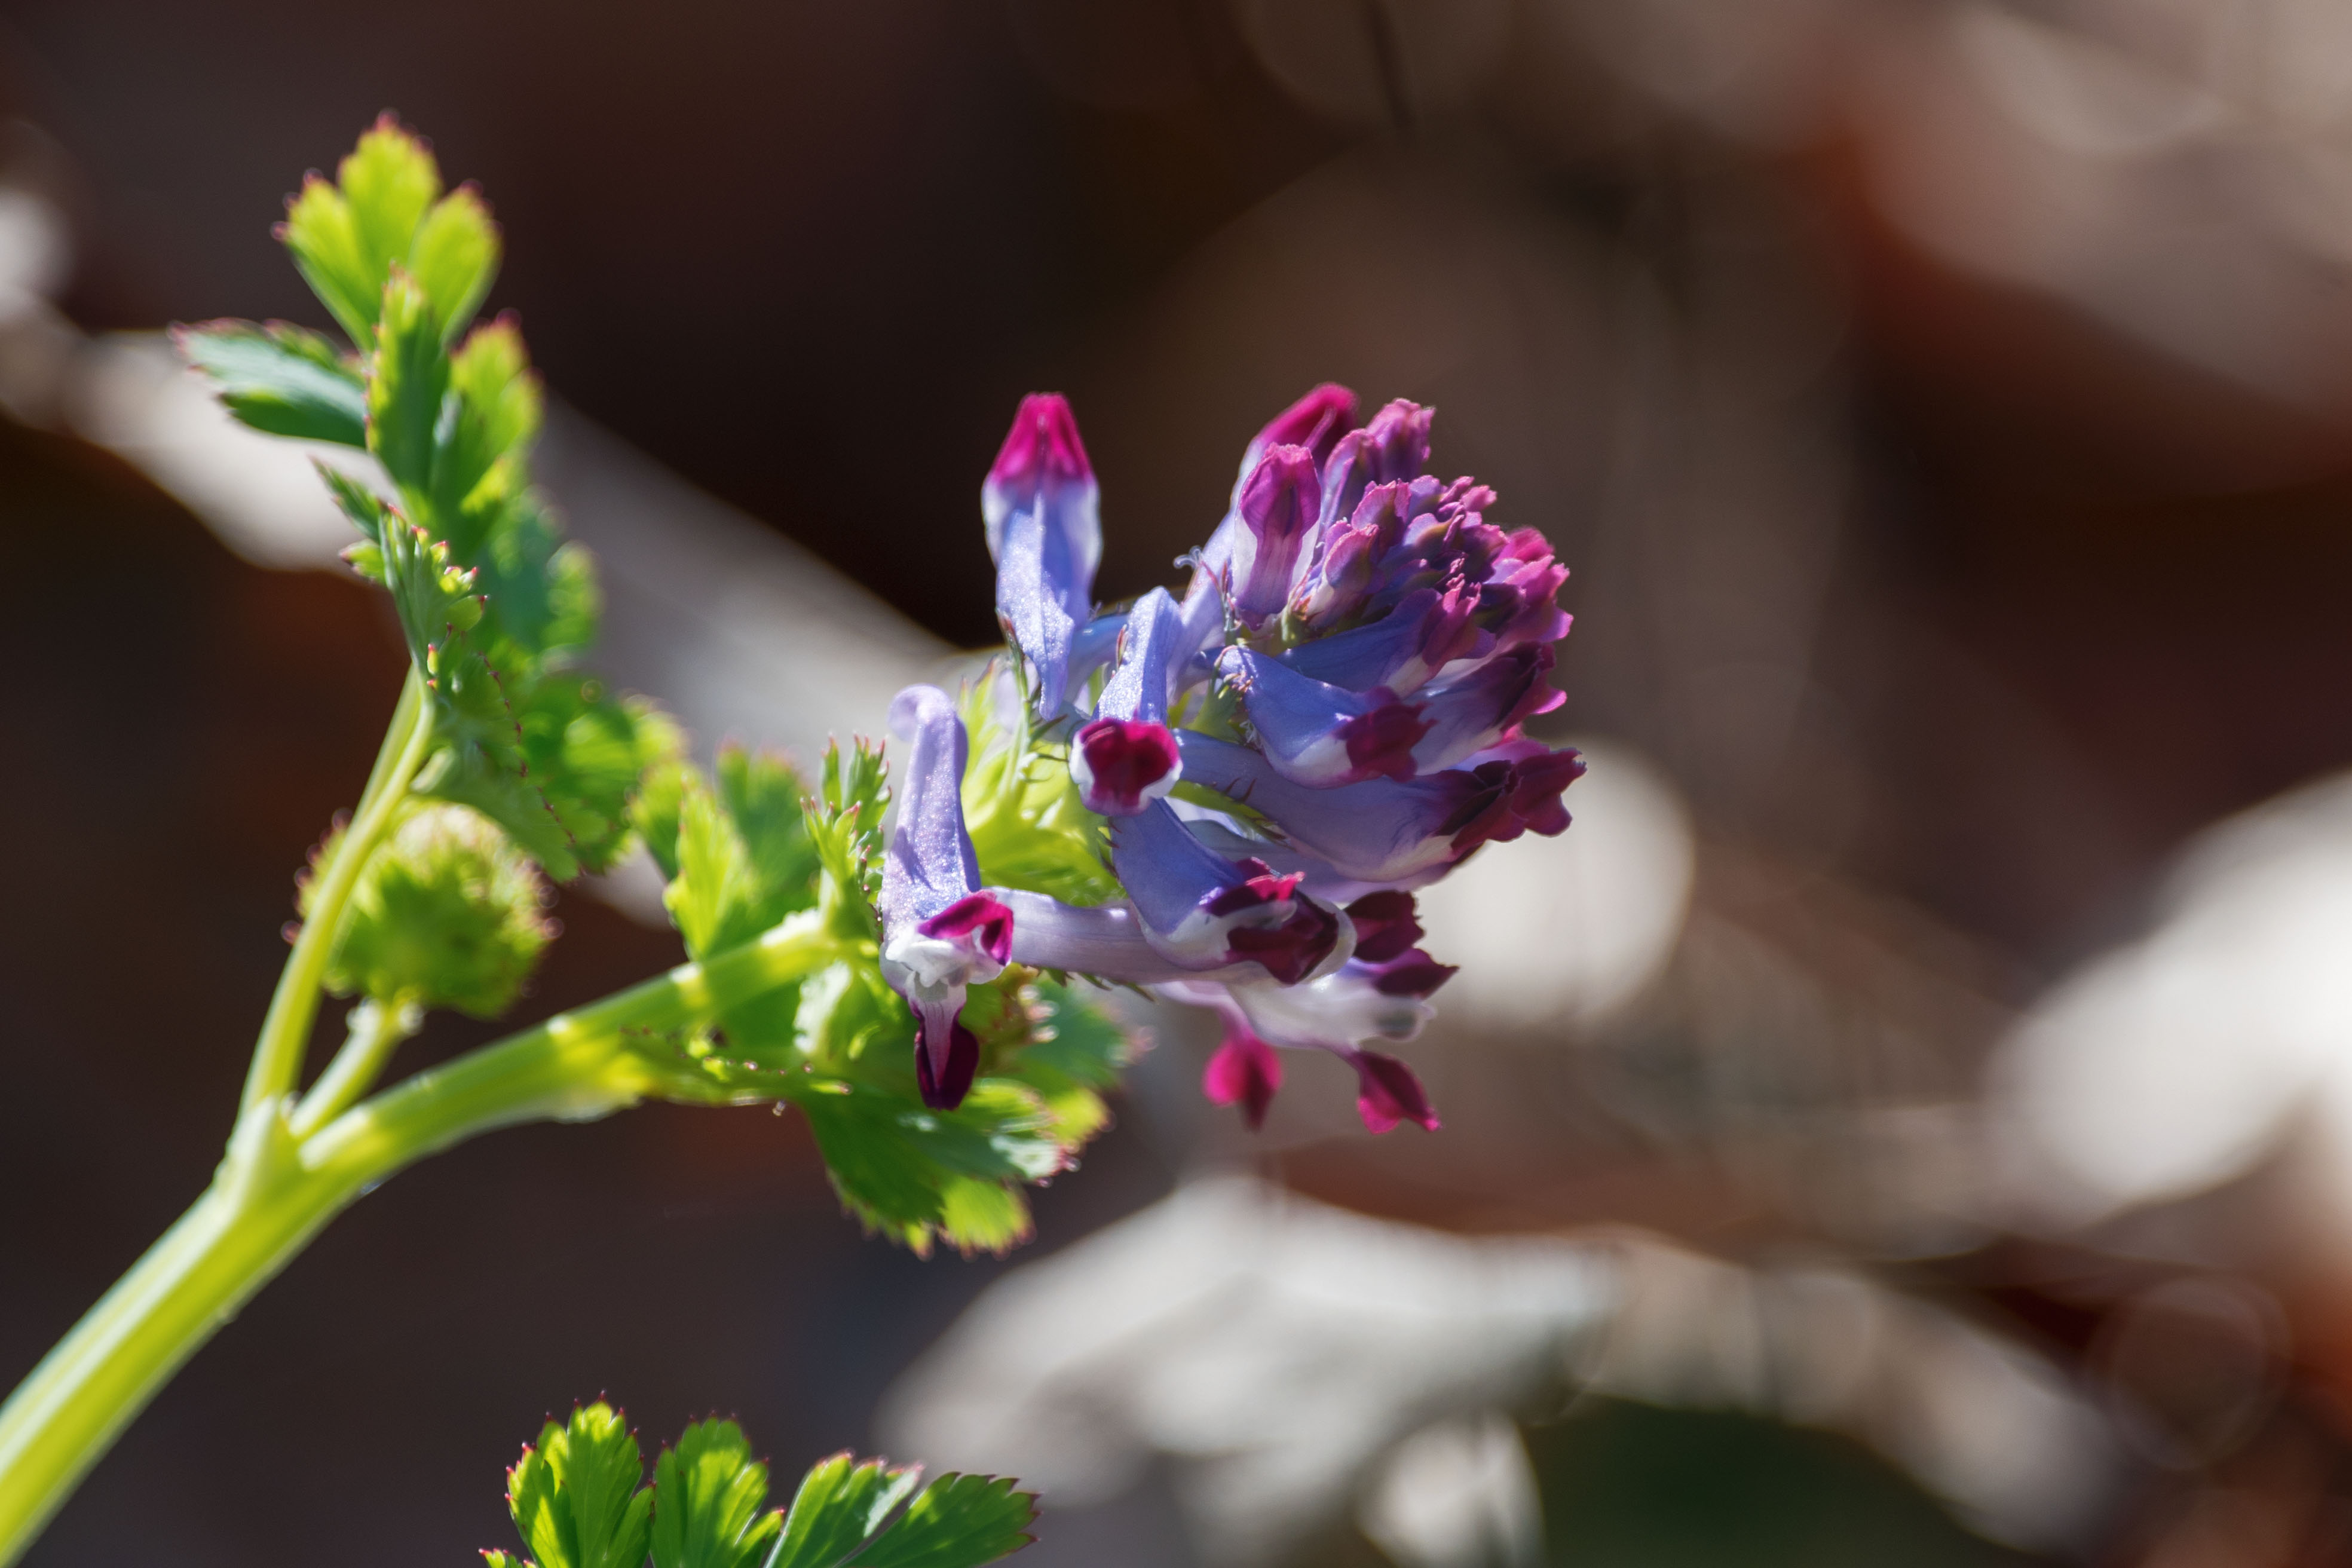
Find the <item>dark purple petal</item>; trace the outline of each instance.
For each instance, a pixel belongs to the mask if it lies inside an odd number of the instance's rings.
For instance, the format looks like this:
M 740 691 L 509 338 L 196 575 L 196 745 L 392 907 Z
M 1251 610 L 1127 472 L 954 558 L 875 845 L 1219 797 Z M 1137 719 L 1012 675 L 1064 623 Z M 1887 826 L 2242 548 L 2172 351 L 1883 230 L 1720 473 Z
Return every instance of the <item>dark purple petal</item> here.
M 1458 970 L 1458 966 L 1444 965 L 1416 947 L 1387 962 L 1370 964 L 1374 988 L 1386 996 L 1427 997 L 1444 985 Z
M 1388 1131 L 1408 1120 L 1433 1132 L 1442 1125 L 1416 1076 L 1402 1060 L 1380 1053 L 1359 1050 L 1349 1058 L 1358 1073 L 1360 1085 L 1359 1113 L 1368 1130 L 1376 1135 Z
M 1374 965 L 1383 964 L 1412 951 L 1424 933 L 1418 921 L 1413 894 L 1400 890 L 1384 890 L 1365 895 L 1347 905 L 1346 910 L 1356 929 L 1355 958 L 1360 962 Z
M 1409 779 L 1415 770 L 1414 748 L 1429 729 L 1415 704 L 1403 703 L 1383 687 L 1360 694 L 1300 675 L 1279 660 L 1237 647 L 1224 649 L 1218 668 L 1243 698 L 1252 728 L 1267 759 L 1286 779 L 1313 787 L 1328 787 L 1381 776 Z
M 1279 445 L 1306 447 L 1318 466 L 1328 458 L 1342 436 L 1354 423 L 1358 401 L 1350 389 L 1328 382 L 1316 387 L 1266 425 L 1249 443 L 1238 471 L 1235 499 L 1238 503 L 1240 483 L 1245 482 L 1267 451 Z
M 1104 816 L 1130 816 L 1166 795 L 1179 779 L 1181 761 L 1173 733 L 1161 722 L 1100 718 L 1083 726 L 1074 737 L 1070 758 L 1071 772 L 1087 808 Z
M 1254 626 L 1282 612 L 1318 518 L 1320 490 L 1312 453 L 1299 446 L 1280 446 L 1270 448 L 1244 483 L 1237 507 L 1242 527 L 1231 535 L 1232 552 L 1223 572 L 1228 605 L 1244 624 Z
M 920 935 L 958 945 L 986 957 L 1000 968 L 1009 961 L 1014 921 L 1012 910 L 984 889 L 956 901 L 916 927 Z
M 919 1025 L 915 1058 L 919 1092 L 927 1108 L 950 1111 L 960 1106 L 971 1087 L 978 1065 L 979 1043 L 975 1036 L 950 1013 L 940 1018 L 932 1008 L 916 1008 Z
M 1297 877 L 1275 875 L 1262 861 L 1231 861 L 1207 847 L 1160 801 L 1135 816 L 1115 818 L 1111 827 L 1112 866 L 1143 921 L 1146 938 L 1173 963 L 1202 972 L 1254 961 L 1286 984 L 1303 979 L 1333 957 L 1344 932 L 1337 913 L 1297 890 Z
M 1206 1065 L 1202 1084 L 1205 1097 L 1217 1105 L 1241 1105 L 1246 1125 L 1253 1131 L 1261 1130 L 1271 1100 L 1282 1083 L 1282 1068 L 1277 1054 L 1266 1042 L 1242 1027 L 1230 1026 L 1226 1037 Z

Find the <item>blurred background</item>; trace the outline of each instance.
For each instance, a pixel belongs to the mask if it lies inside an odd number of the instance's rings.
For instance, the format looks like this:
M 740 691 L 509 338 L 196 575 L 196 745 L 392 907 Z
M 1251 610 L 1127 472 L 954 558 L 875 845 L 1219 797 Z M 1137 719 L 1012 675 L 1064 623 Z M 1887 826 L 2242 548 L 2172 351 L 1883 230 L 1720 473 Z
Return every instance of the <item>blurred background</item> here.
M 490 195 L 509 247 L 492 306 L 517 310 L 556 396 L 544 478 L 608 574 L 607 671 L 679 710 L 702 748 L 876 729 L 890 689 L 994 633 L 975 489 L 1021 393 L 1067 392 L 1103 479 L 1107 598 L 1144 590 L 1214 521 L 1245 438 L 1315 381 L 1436 405 L 1436 468 L 1480 475 L 1575 568 L 1556 737 L 1588 747 L 1571 833 L 1483 857 L 1425 900 L 1433 949 L 1464 967 L 1412 1057 L 1446 1116 L 1440 1134 L 1362 1135 L 1339 1078 L 1301 1062 L 1261 1139 L 1200 1103 L 1198 1025 L 1170 1016 L 1086 1169 L 1038 1194 L 1038 1238 L 1006 1259 L 910 1259 L 842 1218 L 796 1121 L 671 1108 L 499 1133 L 427 1163 L 358 1205 L 194 1361 L 56 1521 L 32 1564 L 452 1563 L 508 1539 L 499 1473 L 546 1411 L 608 1392 L 655 1441 L 710 1409 L 737 1413 L 781 1471 L 845 1445 L 1019 1474 L 1046 1494 L 1034 1565 L 2063 1563 L 2263 1568 L 2352 1561 L 2352 11 L 2324 0 L 892 0 L 863 5 L 413 1 L 394 11 L 253 1 L 14 0 L 0 8 L 0 447 L 9 895 L 0 902 L 0 1382 L 13 1382 L 200 1189 L 216 1158 L 307 848 L 358 789 L 401 672 L 390 616 L 333 561 L 345 537 L 299 454 L 230 431 L 149 335 L 175 319 L 321 316 L 268 234 L 281 196 L 391 106 Z M 551 1011 L 673 962 L 677 945 L 630 875 L 563 897 L 565 931 L 530 1005 Z M 407 1049 L 419 1064 L 488 1034 L 446 1018 Z

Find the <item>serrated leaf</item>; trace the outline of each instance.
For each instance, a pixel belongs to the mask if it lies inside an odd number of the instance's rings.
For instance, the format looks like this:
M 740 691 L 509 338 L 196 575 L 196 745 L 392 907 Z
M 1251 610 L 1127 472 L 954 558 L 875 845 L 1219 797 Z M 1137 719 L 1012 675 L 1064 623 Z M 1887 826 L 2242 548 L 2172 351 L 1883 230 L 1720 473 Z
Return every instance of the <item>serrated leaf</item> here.
M 483 1549 L 480 1553 L 487 1568 L 536 1568 L 536 1565 L 505 1552 L 492 1549 Z
M 816 1464 L 804 1477 L 787 1516 L 776 1549 L 765 1568 L 835 1568 L 870 1540 L 920 1479 L 919 1465 L 893 1468 L 879 1458 L 856 1462 L 845 1450 Z
M 174 330 L 173 341 L 185 359 L 214 381 L 222 402 L 240 422 L 268 434 L 365 447 L 366 395 L 357 370 L 342 361 L 327 339 L 284 322 L 222 321 Z
M 673 758 L 651 768 L 644 775 L 631 808 L 632 822 L 667 883 L 678 875 L 677 844 L 685 795 L 696 769 L 681 759 Z
M 536 1448 L 528 1448 L 509 1474 L 510 1508 L 518 1531 L 541 1568 L 641 1568 L 647 1546 L 651 1489 L 639 1489 L 645 1469 L 637 1442 L 618 1413 L 602 1402 L 574 1409 L 566 1426 L 546 1425 Z
M 350 205 L 362 254 L 383 278 L 385 268 L 407 257 L 420 224 L 441 194 L 442 183 L 436 161 L 423 142 L 388 113 L 378 120 L 338 166 L 338 185 Z
M 676 844 L 677 873 L 665 892 L 665 901 L 691 956 L 698 960 L 759 934 L 748 917 L 757 889 L 749 853 L 728 812 L 698 773 L 689 773 L 681 804 Z
M 964 1250 L 997 1250 L 1027 1234 L 1026 1205 L 1017 1188 L 1062 1170 L 1066 1156 L 1053 1134 L 1052 1119 L 1033 1091 L 1004 1079 L 982 1079 L 953 1112 L 922 1107 L 908 1086 L 887 1089 L 852 1079 L 802 1080 L 792 1096 L 807 1115 L 839 1195 L 854 1214 L 923 1254 L 936 1233 Z M 977 1192 L 961 1189 L 966 1180 L 999 1188 L 1008 1201 L 984 1200 Z M 956 1188 L 954 1211 L 950 1210 L 950 1188 Z
M 528 487 L 527 455 L 543 417 L 543 391 L 530 368 L 520 331 L 510 319 L 478 328 L 450 360 L 448 387 L 456 395 L 455 417 L 434 461 L 431 489 L 436 522 L 462 559 L 471 560 L 509 509 L 522 498 Z
M 664 1448 L 657 1460 L 650 1542 L 655 1568 L 745 1568 L 762 1558 L 782 1528 L 782 1513 L 760 1514 L 769 1491 L 768 1468 L 753 1458 L 741 1429 L 731 1421 L 710 1420 L 688 1426 L 673 1448 Z
M 456 336 L 471 321 L 497 275 L 501 251 L 499 233 L 478 191 L 468 184 L 450 193 L 431 208 L 416 229 L 405 255 L 407 268 L 434 305 L 446 341 Z
M 450 747 L 416 785 L 418 792 L 471 805 L 503 826 L 557 881 L 607 868 L 626 846 L 630 796 L 645 770 L 675 752 L 682 742 L 673 722 L 644 700 L 614 700 L 591 679 L 564 675 L 511 679 L 462 642 L 437 664 L 443 721 Z
M 334 185 L 314 174 L 307 177 L 300 192 L 289 202 L 288 216 L 278 231 L 306 282 L 357 346 L 364 350 L 373 345 L 375 319 L 381 307 L 383 279 L 364 256 L 350 204 Z
M 851 1568 L 979 1568 L 1021 1549 L 1034 1540 L 1027 1531 L 1036 1516 L 1034 1495 L 1018 1491 L 1012 1479 L 950 1473 L 942 1476 L 912 1501 L 904 1516 L 852 1561 Z
M 404 491 L 428 497 L 444 398 L 447 391 L 450 368 L 428 300 L 414 282 L 396 268 L 384 289 L 376 351 L 372 360 L 368 385 L 368 447 Z
M 814 878 L 819 865 L 803 809 L 804 784 L 787 761 L 777 753 L 730 745 L 720 748 L 716 766 L 719 792 L 749 852 L 758 889 L 755 920 L 760 930 L 772 926 L 791 913 L 815 905 Z

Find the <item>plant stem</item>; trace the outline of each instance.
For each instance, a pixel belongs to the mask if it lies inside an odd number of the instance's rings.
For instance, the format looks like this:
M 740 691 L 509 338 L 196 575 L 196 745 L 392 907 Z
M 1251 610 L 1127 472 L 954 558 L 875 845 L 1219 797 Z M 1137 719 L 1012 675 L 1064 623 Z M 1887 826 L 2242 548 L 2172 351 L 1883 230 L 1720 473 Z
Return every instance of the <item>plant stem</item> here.
M 50 1352 L 0 1408 L 0 1568 L 15 1563 L 78 1482 L 170 1376 L 321 1227 L 358 1195 L 420 1158 L 491 1128 L 538 1119 L 593 1120 L 661 1089 L 666 1069 L 631 1038 L 693 1026 L 730 1005 L 812 973 L 842 956 L 841 943 L 812 911 L 701 964 L 689 964 L 403 1081 L 298 1138 L 282 1097 L 268 1097 L 242 1115 L 211 1187 Z
M 415 1034 L 422 1024 L 421 1012 L 414 1004 L 386 1003 L 369 997 L 351 1011 L 347 1041 L 289 1116 L 290 1131 L 298 1139 L 305 1138 L 348 1108 L 368 1090 L 397 1046 Z
M 431 750 L 433 710 L 419 673 L 413 663 L 356 814 L 317 875 L 306 916 L 265 1016 L 240 1101 L 239 1125 L 258 1105 L 285 1096 L 298 1083 L 323 978 L 345 907 L 372 853 L 394 821 L 411 782 Z

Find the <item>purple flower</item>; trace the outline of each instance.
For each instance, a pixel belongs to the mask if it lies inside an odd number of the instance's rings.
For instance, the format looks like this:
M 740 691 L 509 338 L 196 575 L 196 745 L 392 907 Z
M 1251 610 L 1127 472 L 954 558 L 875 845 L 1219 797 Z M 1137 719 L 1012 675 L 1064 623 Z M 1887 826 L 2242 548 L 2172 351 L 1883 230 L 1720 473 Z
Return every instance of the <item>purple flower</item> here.
M 1152 802 L 1139 815 L 1115 819 L 1111 834 L 1113 868 L 1142 920 L 1146 940 L 1162 955 L 1186 969 L 1206 971 L 1255 963 L 1281 985 L 1295 984 L 1345 954 L 1341 942 L 1352 943 L 1352 931 L 1337 910 L 1300 891 L 1298 876 L 1276 874 L 1260 859 L 1230 860 L 1203 845 L 1162 802 Z
M 1025 396 L 982 491 L 987 542 L 998 565 L 997 605 L 1000 623 L 1030 668 L 1036 712 L 1046 719 L 1059 713 L 1066 695 L 1074 640 L 1091 615 L 1093 582 L 1101 553 L 1097 486 L 1067 404 L 1058 394 Z
M 1245 626 L 1255 628 L 1283 610 L 1320 511 L 1321 489 L 1312 452 L 1301 446 L 1277 446 L 1270 449 L 1244 483 L 1236 507 L 1242 527 L 1232 535 L 1231 552 L 1222 574 L 1228 606 Z
M 1268 762 L 1286 781 L 1323 788 L 1376 777 L 1411 779 L 1416 771 L 1414 749 L 1431 729 L 1420 703 L 1406 703 L 1382 685 L 1360 693 L 1303 676 L 1278 660 L 1241 647 L 1228 647 L 1220 657 L 1218 671 L 1242 697 L 1254 731 Z
M 958 1020 L 969 985 L 995 979 L 1010 959 L 1014 926 L 1013 910 L 981 887 L 976 854 L 963 820 L 960 789 L 967 761 L 968 737 L 952 701 L 936 687 L 918 685 L 899 692 L 888 715 L 892 732 L 910 745 L 900 775 L 898 820 L 885 858 L 881 898 L 884 940 L 879 962 L 885 978 L 908 1002 L 918 1022 L 915 1055 L 918 1082 L 926 1105 L 952 1110 L 967 1094 L 978 1065 L 977 1038 Z
M 1071 750 L 1070 769 L 1087 808 L 1108 816 L 1133 816 L 1150 802 L 1164 797 L 1178 782 L 1181 763 L 1174 738 L 1166 725 L 1171 658 L 1186 634 L 1180 610 L 1165 590 L 1155 588 L 1139 600 L 1128 616 L 1116 667 L 1095 707 L 1095 718 L 1076 731 Z
M 1119 897 L 1087 909 L 1026 890 L 981 888 L 953 797 L 963 742 L 910 760 L 947 804 L 932 806 L 919 779 L 903 809 L 908 870 L 886 877 L 886 960 L 925 1026 L 920 1040 L 947 1042 L 924 1083 L 957 1091 L 953 1013 L 966 984 L 1010 962 L 1139 985 L 1220 1012 L 1227 1035 L 1203 1077 L 1204 1092 L 1258 1126 L 1282 1079 L 1277 1047 L 1320 1048 L 1346 1059 L 1358 1076 L 1360 1114 L 1373 1131 L 1438 1120 L 1412 1070 L 1381 1047 L 1416 1034 L 1452 970 L 1424 951 L 1411 894 L 1486 844 L 1566 829 L 1563 793 L 1583 763 L 1524 735 L 1526 722 L 1559 706 L 1551 645 L 1570 628 L 1557 599 L 1568 575 L 1539 531 L 1489 524 L 1496 493 L 1473 479 L 1429 476 L 1433 411 L 1395 400 L 1357 427 L 1354 394 L 1327 384 L 1261 428 L 1244 454 L 1227 512 L 1199 552 L 1181 603 L 1155 588 L 1127 612 L 1089 618 L 1098 539 L 1094 483 L 1067 409 L 1057 397 L 1028 399 L 983 493 L 1002 616 L 1032 676 L 1039 716 L 1069 722 L 1069 769 L 1082 804 L 1104 819 Z M 1201 804 L 1203 791 L 1226 796 L 1230 811 Z
M 1379 778 L 1327 789 L 1303 785 L 1286 779 L 1260 752 L 1188 730 L 1178 732 L 1186 776 L 1264 815 L 1287 841 L 1328 863 L 1343 877 L 1370 884 L 1419 885 L 1433 879 L 1486 842 L 1512 840 L 1528 831 L 1554 836 L 1570 825 L 1560 795 L 1584 769 L 1574 750 L 1552 751 L 1535 742 L 1512 742 L 1469 759 L 1473 765 L 1398 782 Z

